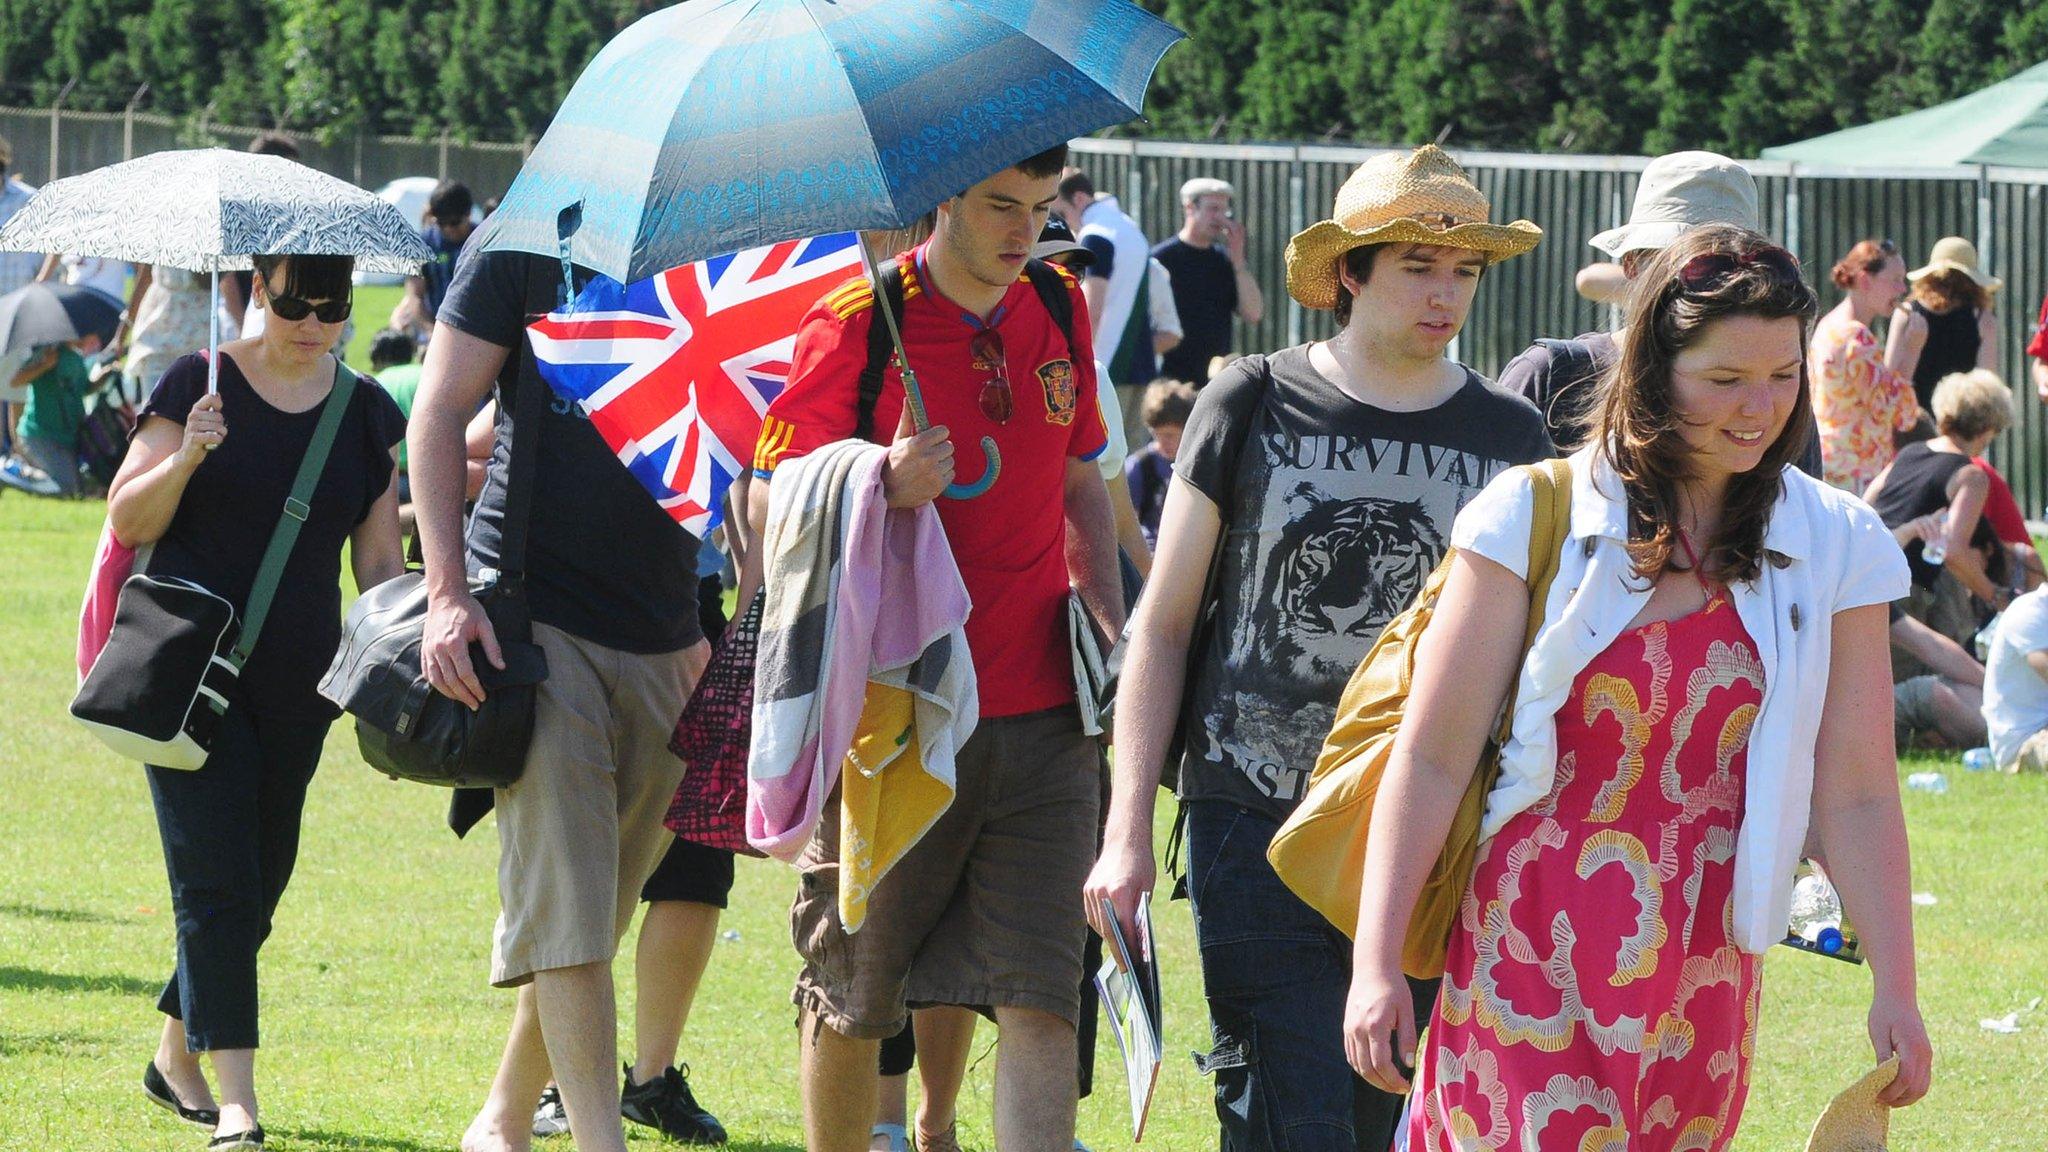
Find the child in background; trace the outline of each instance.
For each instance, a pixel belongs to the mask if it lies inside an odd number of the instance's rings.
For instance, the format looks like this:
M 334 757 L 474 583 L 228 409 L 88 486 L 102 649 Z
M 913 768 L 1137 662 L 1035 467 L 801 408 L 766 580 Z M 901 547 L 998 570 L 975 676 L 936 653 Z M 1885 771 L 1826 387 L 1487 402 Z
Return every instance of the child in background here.
M 69 344 L 44 344 L 13 377 L 12 385 L 29 391 L 16 432 L 19 450 L 27 460 L 48 476 L 50 494 L 75 497 L 81 490 L 78 443 L 85 416 L 84 400 L 91 388 L 90 373 L 82 356 Z
M 1153 438 L 1152 442 L 1127 457 L 1125 473 L 1131 496 L 1148 547 L 1156 548 L 1160 517 L 1183 430 L 1196 398 L 1195 388 L 1186 383 L 1161 377 L 1148 386 L 1142 400 L 1141 415 Z

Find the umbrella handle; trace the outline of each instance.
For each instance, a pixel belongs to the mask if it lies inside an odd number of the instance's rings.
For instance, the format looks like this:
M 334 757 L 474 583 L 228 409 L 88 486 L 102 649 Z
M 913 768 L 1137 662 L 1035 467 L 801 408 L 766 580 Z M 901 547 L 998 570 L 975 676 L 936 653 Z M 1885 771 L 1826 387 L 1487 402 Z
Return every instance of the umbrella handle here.
M 943 494 L 948 498 L 961 501 L 974 499 L 985 493 L 997 479 L 1001 468 L 1001 460 L 997 445 L 993 437 L 985 436 L 981 439 L 981 446 L 986 458 L 986 467 L 979 478 L 968 484 L 955 483 L 948 486 Z

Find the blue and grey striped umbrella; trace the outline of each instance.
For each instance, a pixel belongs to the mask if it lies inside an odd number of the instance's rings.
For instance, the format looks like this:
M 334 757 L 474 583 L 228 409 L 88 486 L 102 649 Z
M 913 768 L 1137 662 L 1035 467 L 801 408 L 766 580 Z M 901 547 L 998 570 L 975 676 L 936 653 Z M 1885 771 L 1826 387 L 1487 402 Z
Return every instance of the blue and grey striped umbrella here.
M 691 0 L 638 20 L 605 47 L 582 74 L 486 228 L 484 246 L 558 255 L 562 214 L 581 215 L 569 239 L 572 260 L 627 283 L 694 260 L 784 240 L 847 230 L 905 227 L 943 199 L 1047 147 L 1139 116 L 1145 89 L 1162 54 L 1184 34 L 1126 0 Z

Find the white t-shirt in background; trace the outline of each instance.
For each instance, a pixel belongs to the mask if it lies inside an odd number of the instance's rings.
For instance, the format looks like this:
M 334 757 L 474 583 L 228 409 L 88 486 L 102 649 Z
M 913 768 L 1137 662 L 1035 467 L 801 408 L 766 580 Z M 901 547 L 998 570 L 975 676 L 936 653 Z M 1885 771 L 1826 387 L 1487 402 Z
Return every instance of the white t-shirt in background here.
M 2001 769 L 2013 764 L 2027 738 L 2048 726 L 2048 680 L 2044 680 L 2027 661 L 2028 653 L 2048 648 L 2048 585 L 2017 597 L 2001 616 L 1994 634 L 1987 662 L 1982 711 L 1987 724 L 1993 757 Z

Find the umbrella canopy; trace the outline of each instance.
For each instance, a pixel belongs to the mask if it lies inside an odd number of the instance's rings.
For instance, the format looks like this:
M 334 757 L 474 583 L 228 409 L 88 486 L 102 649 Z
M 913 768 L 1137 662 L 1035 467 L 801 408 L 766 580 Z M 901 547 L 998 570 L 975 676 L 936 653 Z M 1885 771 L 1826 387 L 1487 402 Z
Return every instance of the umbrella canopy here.
M 1139 116 L 1144 92 L 1161 55 L 1184 33 L 1124 0 L 690 0 L 640 19 L 607 45 L 584 70 L 485 230 L 483 246 L 557 255 L 563 231 L 571 231 L 569 258 L 625 283 L 678 265 L 774 242 L 840 231 L 905 227 L 933 206 L 1003 168 L 1058 143 Z
M 74 285 L 57 285 L 35 282 L 0 297 L 0 356 L 45 344 L 63 343 L 97 333 L 103 342 L 112 340 L 123 304 L 98 290 Z
M 1951 166 L 1977 164 L 2048 168 L 2048 63 L 2042 63 L 2008 79 L 1951 102 L 1884 120 L 1761 151 L 1762 159 L 1820 163 L 1901 166 Z
M 218 149 L 159 152 L 47 184 L 0 231 L 0 250 L 72 253 L 213 272 L 251 268 L 251 254 L 347 255 L 364 271 L 414 273 L 431 255 L 416 228 L 393 205 L 347 182 L 283 158 Z

